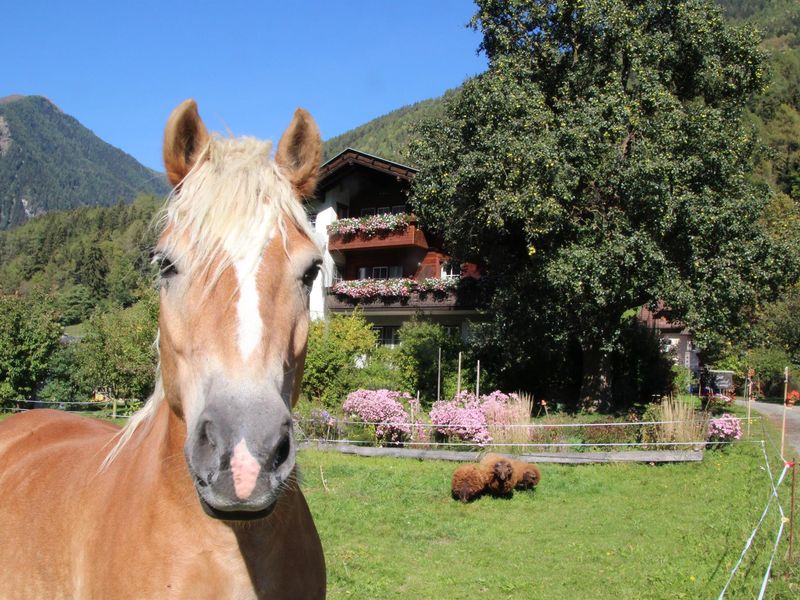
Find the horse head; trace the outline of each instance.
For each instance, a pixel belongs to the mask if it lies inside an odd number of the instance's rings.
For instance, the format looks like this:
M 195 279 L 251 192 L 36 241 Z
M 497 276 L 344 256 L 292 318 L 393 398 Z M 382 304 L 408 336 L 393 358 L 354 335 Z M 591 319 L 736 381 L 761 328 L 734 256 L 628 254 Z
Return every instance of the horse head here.
M 309 114 L 298 108 L 272 159 L 270 143 L 249 139 L 229 139 L 209 135 L 193 101 L 187 100 L 174 110 L 165 128 L 164 157 L 167 174 L 175 188 L 164 211 L 164 225 L 153 255 L 160 268 L 159 352 L 163 397 L 186 425 L 185 459 L 204 510 L 213 517 L 238 520 L 269 515 L 281 491 L 294 472 L 296 446 L 293 436 L 291 409 L 297 399 L 306 350 L 309 291 L 321 265 L 321 255 L 300 201 L 314 192 L 321 154 L 319 129 Z

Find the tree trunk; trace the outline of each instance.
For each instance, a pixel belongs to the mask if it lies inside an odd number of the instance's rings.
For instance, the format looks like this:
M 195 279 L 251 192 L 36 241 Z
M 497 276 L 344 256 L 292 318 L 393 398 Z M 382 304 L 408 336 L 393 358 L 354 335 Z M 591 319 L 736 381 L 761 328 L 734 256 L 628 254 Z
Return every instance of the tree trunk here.
M 610 357 L 608 353 L 600 350 L 597 344 L 583 344 L 582 349 L 582 376 L 579 402 L 582 409 L 588 412 L 596 412 L 602 408 L 607 408 L 610 403 Z

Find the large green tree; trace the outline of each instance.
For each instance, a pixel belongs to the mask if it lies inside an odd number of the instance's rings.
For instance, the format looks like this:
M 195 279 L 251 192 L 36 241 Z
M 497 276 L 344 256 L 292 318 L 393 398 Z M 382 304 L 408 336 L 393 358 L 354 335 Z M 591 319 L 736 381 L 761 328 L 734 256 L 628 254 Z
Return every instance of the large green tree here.
M 20 400 L 33 399 L 37 386 L 44 378 L 51 355 L 57 349 L 62 331 L 58 315 L 50 299 L 42 295 L 33 294 L 27 297 L 16 295 L 0 295 L 0 403 L 5 400 Z
M 695 329 L 707 349 L 748 322 L 756 302 L 773 294 L 780 274 L 793 274 L 793 267 L 777 240 L 763 234 L 759 219 L 771 193 L 749 177 L 759 142 L 741 119 L 747 100 L 764 86 L 763 58 L 755 31 L 725 25 L 718 8 L 707 0 L 584 0 L 551 2 L 532 0 L 480 0 L 472 25 L 483 32 L 482 48 L 489 60 L 489 71 L 465 83 L 462 93 L 450 99 L 443 118 L 425 124 L 412 153 L 421 170 L 414 183 L 412 200 L 416 213 L 443 236 L 447 249 L 460 259 L 480 263 L 497 283 L 483 340 L 502 375 L 517 385 L 533 387 L 550 372 L 567 373 L 571 356 L 580 373 L 579 397 L 584 407 L 597 407 L 609 400 L 611 360 L 627 310 L 661 300 Z

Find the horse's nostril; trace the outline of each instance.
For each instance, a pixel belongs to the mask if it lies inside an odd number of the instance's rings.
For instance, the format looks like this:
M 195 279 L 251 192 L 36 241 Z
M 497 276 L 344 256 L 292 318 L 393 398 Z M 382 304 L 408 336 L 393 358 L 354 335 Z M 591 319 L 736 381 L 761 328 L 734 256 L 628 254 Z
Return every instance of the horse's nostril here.
M 213 426 L 211 421 L 207 421 L 203 424 L 202 431 L 202 435 L 205 440 L 209 443 L 211 447 L 216 447 L 216 443 L 213 436 Z
M 291 441 L 288 433 L 281 441 L 276 450 L 276 451 L 273 463 L 273 469 L 276 469 L 285 462 L 289 455 L 291 447 Z

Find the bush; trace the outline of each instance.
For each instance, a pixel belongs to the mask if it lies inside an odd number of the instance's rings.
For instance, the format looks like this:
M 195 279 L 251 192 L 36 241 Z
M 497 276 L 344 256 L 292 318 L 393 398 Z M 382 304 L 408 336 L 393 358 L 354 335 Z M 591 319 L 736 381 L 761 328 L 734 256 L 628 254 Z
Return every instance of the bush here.
M 400 365 L 399 349 L 386 346 L 377 346 L 366 357 L 362 368 L 352 369 L 347 377 L 342 378 L 347 390 L 364 389 L 389 389 L 405 391 L 410 393 L 414 391 L 411 387 L 406 385 Z
M 445 372 L 450 368 L 458 341 L 447 335 L 444 329 L 438 324 L 414 318 L 404 323 L 399 330 L 401 344 L 398 350 L 398 363 L 402 376 L 403 388 L 413 393 L 419 390 L 423 398 L 432 400 L 436 398 L 439 352 L 441 348 L 443 368 Z
M 782 350 L 775 348 L 757 348 L 747 352 L 747 362 L 755 371 L 756 377 L 761 383 L 762 392 L 768 397 L 783 397 L 784 377 L 784 368 L 788 366 L 793 370 L 798 369 L 791 364 L 789 356 Z
M 673 391 L 677 394 L 683 394 L 690 393 L 690 388 L 697 380 L 690 368 L 677 364 L 672 365 L 673 383 Z
M 63 402 L 86 398 L 91 394 L 92 390 L 80 376 L 79 365 L 76 354 L 77 344 L 61 345 L 53 354 L 50 359 L 47 370 L 47 380 L 38 394 L 39 397 L 46 400 Z
M 376 333 L 358 310 L 349 315 L 333 315 L 330 319 L 312 322 L 309 329 L 308 346 L 302 383 L 302 390 L 310 399 L 321 402 L 328 408 L 338 406 L 350 388 L 357 368 L 356 362 L 359 358 L 366 357 L 376 344 Z
M 57 313 L 49 297 L 34 295 L 28 297 L 0 295 L 0 404 L 4 400 L 20 400 L 31 399 L 38 384 L 45 378 L 48 365 L 52 355 L 58 348 L 62 330 Z
M 501 437 L 507 435 L 514 438 L 510 443 L 524 443 L 516 437 L 520 432 L 512 432 L 513 429 L 522 429 L 508 426 L 529 422 L 530 412 L 530 400 L 523 401 L 515 394 L 506 394 L 498 390 L 477 398 L 471 391 L 463 391 L 452 400 L 435 402 L 430 412 L 431 421 L 438 436 L 447 440 L 469 442 L 481 445 L 489 444 L 493 439 L 492 432 L 499 433 Z M 527 441 L 527 429 L 524 434 Z M 498 438 L 498 442 L 504 441 Z
M 600 425 L 583 428 L 583 442 L 589 444 L 631 443 L 638 443 L 639 433 L 636 426 L 621 426 L 609 424 L 607 425 Z M 600 450 L 605 450 L 605 448 L 600 448 Z M 613 421 L 608 422 L 613 424 Z
M 157 334 L 158 296 L 154 290 L 150 290 L 135 305 L 125 309 L 116 307 L 104 312 L 96 311 L 88 322 L 86 335 L 77 345 L 75 352 L 80 378 L 92 389 L 108 386 L 118 398 L 141 399 L 148 397 L 153 389 L 157 356 L 153 343 Z
M 485 415 L 480 407 L 480 401 L 470 392 L 464 391 L 455 398 L 449 401 L 441 400 L 434 403 L 430 412 L 431 423 L 435 426 L 434 430 L 441 438 L 451 441 L 457 440 L 481 445 L 488 444 L 491 440 Z
M 725 442 L 739 440 L 742 436 L 742 431 L 740 419 L 731 414 L 727 413 L 718 418 L 711 419 L 709 423 L 708 436 L 709 441 L 718 442 Z
M 375 440 L 379 443 L 399 444 L 411 438 L 414 427 L 412 422 L 411 413 L 419 414 L 420 408 L 415 399 L 409 394 L 383 389 L 379 390 L 359 390 L 349 393 L 343 407 L 343 411 L 352 418 L 374 426 Z
M 326 410 L 318 407 L 312 407 L 306 416 L 295 415 L 299 418 L 300 424 L 300 428 L 307 437 L 311 439 L 321 439 L 326 440 L 331 439 L 335 439 L 338 425 L 336 418 Z

